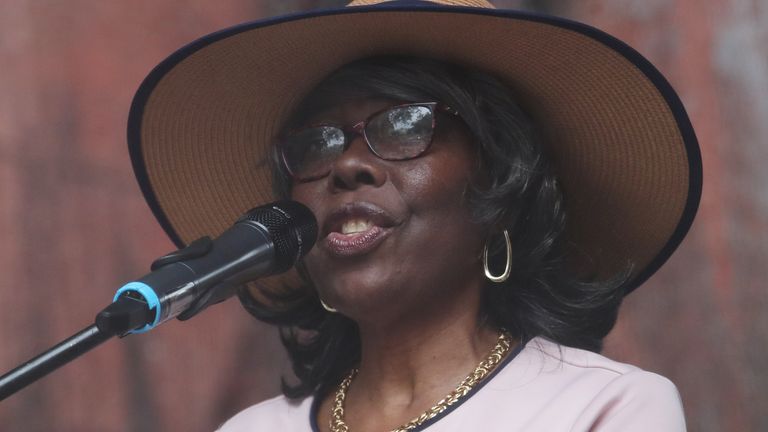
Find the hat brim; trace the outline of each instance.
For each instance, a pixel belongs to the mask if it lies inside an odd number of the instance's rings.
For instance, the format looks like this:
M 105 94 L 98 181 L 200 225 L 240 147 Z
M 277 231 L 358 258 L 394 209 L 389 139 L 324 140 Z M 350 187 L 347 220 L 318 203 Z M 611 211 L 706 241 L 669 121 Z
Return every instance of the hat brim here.
M 564 19 L 516 11 L 429 5 L 378 5 L 317 11 L 243 24 L 204 37 L 177 51 L 157 66 L 142 83 L 133 101 L 128 121 L 128 141 L 133 167 L 142 191 L 157 220 L 179 248 L 202 235 L 218 235 L 248 209 L 273 200 L 268 163 L 269 148 L 285 120 L 307 92 L 336 68 L 360 58 L 390 54 L 421 56 L 466 65 L 489 72 L 509 85 L 539 128 L 565 193 L 569 242 L 605 276 L 634 265 L 625 290 L 631 292 L 655 272 L 677 248 L 692 223 L 701 195 L 702 169 L 697 140 L 681 102 L 661 73 L 647 60 L 624 43 L 592 27 Z

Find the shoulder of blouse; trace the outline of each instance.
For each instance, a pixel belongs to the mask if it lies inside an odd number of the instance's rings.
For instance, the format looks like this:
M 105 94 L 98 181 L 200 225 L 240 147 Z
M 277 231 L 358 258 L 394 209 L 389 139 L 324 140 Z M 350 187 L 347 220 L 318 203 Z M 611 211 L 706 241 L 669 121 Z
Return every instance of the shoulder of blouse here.
M 308 423 L 309 413 L 312 402 L 312 397 L 297 400 L 289 399 L 282 395 L 264 401 L 249 407 L 240 412 L 220 426 L 217 432 L 240 432 L 271 431 L 294 431 L 298 432 L 311 430 Z
M 665 377 L 642 370 L 637 370 L 620 376 L 613 380 L 594 396 L 575 425 L 582 423 L 589 427 L 583 429 L 597 432 L 638 432 L 645 431 L 668 432 L 685 432 L 686 428 L 681 398 L 674 384 Z
M 591 383 L 592 391 L 581 395 L 589 397 L 573 427 L 575 431 L 586 430 L 597 432 L 636 432 L 652 430 L 658 432 L 684 432 L 686 429 L 681 398 L 675 385 L 667 378 L 631 365 L 615 361 L 596 353 L 579 349 L 562 346 L 542 338 L 535 338 L 526 347 L 526 352 L 540 352 L 545 359 L 542 363 L 541 374 L 558 370 L 565 375 L 570 375 L 574 381 L 587 378 Z

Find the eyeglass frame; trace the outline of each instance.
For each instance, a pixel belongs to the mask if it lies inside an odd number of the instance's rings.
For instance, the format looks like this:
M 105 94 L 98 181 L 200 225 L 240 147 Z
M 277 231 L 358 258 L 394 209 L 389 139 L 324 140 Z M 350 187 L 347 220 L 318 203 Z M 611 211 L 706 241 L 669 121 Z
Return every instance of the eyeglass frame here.
M 440 102 L 432 101 L 428 102 L 407 103 L 390 106 L 374 112 L 364 119 L 352 125 L 342 125 L 330 123 L 322 123 L 312 124 L 299 128 L 292 129 L 283 134 L 282 138 L 277 142 L 277 146 L 283 166 L 294 181 L 303 182 L 308 182 L 320 179 L 330 174 L 331 168 L 325 173 L 304 178 L 297 176 L 291 169 L 286 159 L 284 148 L 284 138 L 291 135 L 310 129 L 321 127 L 333 127 L 341 130 L 345 137 L 344 147 L 337 157 L 341 156 L 349 147 L 353 141 L 356 134 L 362 136 L 370 152 L 380 159 L 390 161 L 399 161 L 412 160 L 420 157 L 426 153 L 431 147 L 434 140 L 434 132 L 436 128 L 436 112 L 445 112 L 455 116 L 460 117 L 459 112 L 450 106 Z M 401 158 L 386 158 L 377 153 L 366 134 L 365 129 L 369 122 L 375 117 L 385 112 L 400 108 L 410 107 L 411 106 L 427 106 L 431 108 L 432 118 L 431 134 L 430 139 L 425 148 L 416 155 L 411 157 Z

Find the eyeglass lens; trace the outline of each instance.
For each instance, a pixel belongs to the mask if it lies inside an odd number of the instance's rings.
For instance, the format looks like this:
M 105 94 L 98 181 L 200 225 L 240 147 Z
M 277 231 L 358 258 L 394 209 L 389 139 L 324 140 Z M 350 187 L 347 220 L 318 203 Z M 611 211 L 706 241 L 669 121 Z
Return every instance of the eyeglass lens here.
M 377 156 L 386 160 L 403 160 L 415 158 L 422 154 L 430 145 L 434 128 L 434 103 L 398 106 L 375 114 L 364 122 L 363 134 L 372 152 Z M 299 130 L 287 136 L 281 146 L 282 153 L 286 166 L 292 175 L 301 180 L 318 178 L 328 174 L 335 159 L 343 153 L 352 137 L 354 132 L 334 125 L 320 125 Z

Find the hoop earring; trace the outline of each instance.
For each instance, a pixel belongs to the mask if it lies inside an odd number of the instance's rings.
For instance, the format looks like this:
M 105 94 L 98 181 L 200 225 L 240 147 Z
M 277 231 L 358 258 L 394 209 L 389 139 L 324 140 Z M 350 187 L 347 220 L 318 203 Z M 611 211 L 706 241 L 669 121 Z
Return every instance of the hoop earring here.
M 506 246 L 506 262 L 503 274 L 496 276 L 491 273 L 488 264 L 488 242 L 484 245 L 483 258 L 484 272 L 486 277 L 491 281 L 495 283 L 500 283 L 506 281 L 509 277 L 511 273 L 511 258 L 512 254 L 510 238 L 507 230 L 503 230 Z
M 322 306 L 325 310 L 331 313 L 335 313 L 338 311 L 328 305 L 321 299 L 319 299 Z

